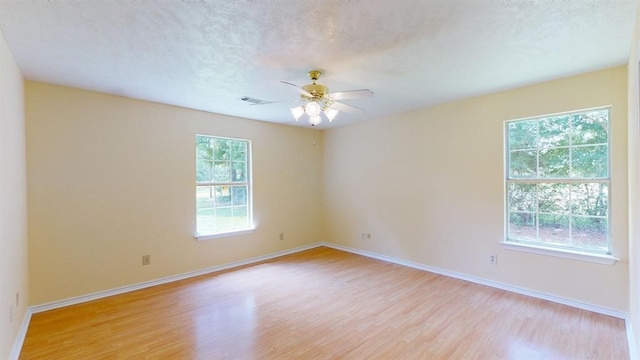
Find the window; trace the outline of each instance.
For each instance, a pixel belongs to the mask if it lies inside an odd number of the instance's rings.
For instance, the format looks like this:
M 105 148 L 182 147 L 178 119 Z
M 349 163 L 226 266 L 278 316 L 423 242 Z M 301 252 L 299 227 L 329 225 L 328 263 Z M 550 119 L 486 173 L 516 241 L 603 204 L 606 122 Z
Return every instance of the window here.
M 506 189 L 507 243 L 521 243 L 557 249 L 563 249 L 609 255 L 611 251 L 609 236 L 609 203 L 610 183 L 609 160 L 609 107 L 506 122 Z
M 197 236 L 220 234 L 252 229 L 250 161 L 251 144 L 248 140 L 244 140 L 200 135 L 196 135 L 196 178 Z

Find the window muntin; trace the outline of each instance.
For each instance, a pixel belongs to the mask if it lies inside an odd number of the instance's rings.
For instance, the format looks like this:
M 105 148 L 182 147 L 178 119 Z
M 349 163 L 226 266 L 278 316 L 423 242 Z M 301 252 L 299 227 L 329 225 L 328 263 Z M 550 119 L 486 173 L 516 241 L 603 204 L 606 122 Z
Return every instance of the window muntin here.
M 196 202 L 197 220 L 196 231 L 198 235 L 209 235 L 226 233 L 252 229 L 250 162 L 251 143 L 247 140 L 200 135 L 196 135 Z
M 551 248 L 560 248 L 604 254 L 611 254 L 609 231 L 609 196 L 610 186 L 609 163 L 609 107 L 506 122 L 506 184 L 507 242 L 526 243 Z

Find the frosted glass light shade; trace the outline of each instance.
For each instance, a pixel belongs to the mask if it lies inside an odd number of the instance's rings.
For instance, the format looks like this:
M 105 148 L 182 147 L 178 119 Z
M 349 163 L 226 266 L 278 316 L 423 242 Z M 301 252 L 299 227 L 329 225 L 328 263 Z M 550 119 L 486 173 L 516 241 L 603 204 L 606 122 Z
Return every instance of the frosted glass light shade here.
M 321 111 L 321 108 L 319 104 L 315 102 L 310 102 L 306 105 L 305 109 L 305 113 L 310 117 L 314 117 L 319 115 Z
M 305 113 L 305 109 L 301 106 L 297 106 L 299 107 L 292 108 L 290 109 L 293 116 L 296 121 Z
M 337 115 L 338 114 L 338 110 L 331 108 L 326 108 L 323 112 L 330 122 L 332 122 Z

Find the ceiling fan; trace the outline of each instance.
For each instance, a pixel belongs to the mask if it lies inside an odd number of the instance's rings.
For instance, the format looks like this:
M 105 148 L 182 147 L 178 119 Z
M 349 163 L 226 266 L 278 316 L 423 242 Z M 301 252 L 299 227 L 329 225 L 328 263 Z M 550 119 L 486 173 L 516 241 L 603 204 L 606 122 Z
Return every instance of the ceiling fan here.
M 313 83 L 300 87 L 292 83 L 285 81 L 280 82 L 291 86 L 301 94 L 299 99 L 289 101 L 305 101 L 304 105 L 298 106 L 290 109 L 295 120 L 298 121 L 302 115 L 307 115 L 310 126 L 316 126 L 322 122 L 321 113 L 331 122 L 337 115 L 341 111 L 349 113 L 356 113 L 363 112 L 363 109 L 342 103 L 336 100 L 352 99 L 370 97 L 374 94 L 371 90 L 366 89 L 362 89 L 330 93 L 328 87 L 316 82 L 323 73 L 319 70 L 312 70 L 307 74 Z M 240 100 L 251 102 L 256 105 L 275 103 L 246 97 L 244 97 Z

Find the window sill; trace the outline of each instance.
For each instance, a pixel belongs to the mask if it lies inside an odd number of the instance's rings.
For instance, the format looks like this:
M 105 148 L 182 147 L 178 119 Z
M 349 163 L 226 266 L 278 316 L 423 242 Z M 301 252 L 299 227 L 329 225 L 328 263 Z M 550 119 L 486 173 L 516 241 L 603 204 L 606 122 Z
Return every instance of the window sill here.
M 598 254 L 583 252 L 561 249 L 553 249 L 534 245 L 503 241 L 501 243 L 505 249 L 525 252 L 544 255 L 576 260 L 608 265 L 612 265 L 620 259 L 610 255 Z
M 248 229 L 238 230 L 229 232 L 210 234 L 202 234 L 196 233 L 193 237 L 198 241 L 203 241 L 221 238 L 227 237 L 238 236 L 253 233 L 255 230 L 255 228 L 250 228 Z

